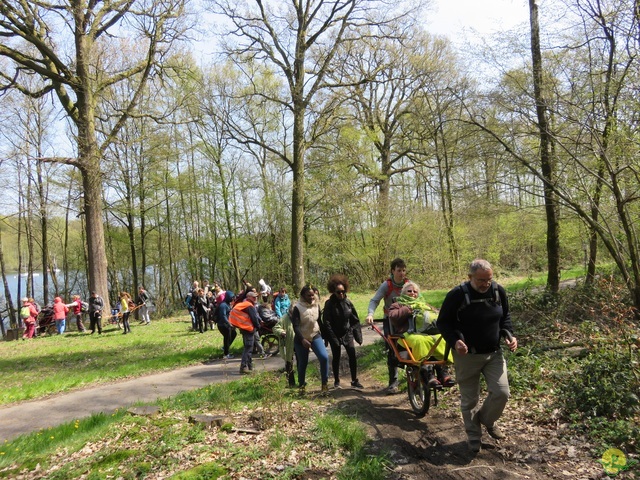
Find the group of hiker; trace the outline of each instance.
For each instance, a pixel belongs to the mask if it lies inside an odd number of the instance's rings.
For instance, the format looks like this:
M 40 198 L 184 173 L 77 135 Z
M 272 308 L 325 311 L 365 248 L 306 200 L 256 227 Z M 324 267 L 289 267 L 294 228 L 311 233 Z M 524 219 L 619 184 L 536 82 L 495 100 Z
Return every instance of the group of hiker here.
M 87 302 L 83 301 L 80 295 L 73 295 L 71 303 L 65 303 L 59 295 L 55 297 L 53 303 L 41 309 L 34 299 L 26 297 L 22 299 L 19 315 L 24 329 L 23 339 L 33 338 L 36 334 L 38 325 L 43 328 L 49 325 L 55 325 L 56 332 L 61 336 L 65 333 L 67 326 L 67 317 L 70 313 L 75 321 L 78 332 L 83 333 L 88 332 L 102 334 L 102 322 L 104 306 L 104 300 L 97 292 L 92 291 Z M 149 311 L 151 296 L 143 286 L 139 286 L 135 303 L 130 293 L 124 291 L 120 292 L 118 301 L 119 307 L 112 311 L 112 315 L 116 320 L 119 329 L 123 329 L 123 335 L 131 332 L 129 320 L 130 314 L 135 310 L 139 310 L 140 324 L 150 324 Z M 88 330 L 84 324 L 84 316 L 85 312 L 89 317 L 90 326 Z M 40 324 L 38 320 L 40 316 Z
M 502 338 L 510 351 L 516 351 L 518 343 L 513 333 L 506 290 L 493 280 L 492 264 L 483 259 L 476 259 L 469 265 L 468 280 L 449 291 L 439 312 L 427 305 L 423 306 L 418 302 L 419 286 L 407 278 L 405 261 L 397 258 L 392 261 L 390 275 L 380 286 L 369 302 L 366 323 L 373 325 L 375 310 L 384 301 L 383 335 L 402 335 L 413 354 L 420 358 L 430 355 L 439 360 L 445 359 L 445 345 L 451 346 L 447 361 L 454 364 L 456 381 L 447 367 L 426 371 L 428 388 L 451 387 L 457 383 L 460 391 L 462 416 L 470 452 L 477 453 L 481 449 L 482 427 L 493 438 L 502 439 L 505 435 L 496 424 L 503 412 L 510 394 L 506 362 L 500 346 Z M 309 352 L 313 351 L 319 362 L 322 395 L 328 393 L 329 373 L 329 357 L 326 347 L 331 346 L 334 388 L 340 388 L 340 363 L 342 347 L 347 352 L 352 388 L 364 389 L 358 378 L 355 343 L 362 343 L 361 323 L 354 305 L 347 297 L 349 282 L 345 275 L 335 274 L 330 277 L 326 288 L 330 295 L 321 309 L 320 291 L 310 286 L 303 287 L 296 302 L 292 304 L 286 296 L 288 309 L 275 307 L 283 289 L 270 300 L 270 289 L 261 279 L 259 292 L 248 283 L 238 297 L 228 290 L 224 296 L 225 308 L 218 312 L 218 325 L 224 324 L 224 356 L 230 358 L 228 349 L 233 339 L 228 333 L 238 328 L 242 333 L 244 347 L 240 367 L 240 374 L 250 374 L 253 368 L 252 355 L 256 332 L 260 329 L 263 311 L 275 310 L 276 321 L 271 330 L 281 338 L 280 353 L 284 360 L 289 386 L 295 387 L 295 369 L 298 377 L 298 387 L 301 393 L 305 392 Z M 389 348 L 387 358 L 389 381 L 386 391 L 390 394 L 398 393 L 398 362 L 395 352 Z M 480 402 L 480 377 L 485 379 L 488 395 Z
M 473 453 L 480 452 L 483 425 L 490 437 L 501 440 L 505 435 L 496 424 L 503 412 L 510 394 L 507 373 L 507 365 L 500 346 L 502 337 L 510 351 L 516 351 L 518 343 L 514 336 L 506 291 L 494 281 L 492 265 L 484 259 L 475 259 L 469 264 L 468 280 L 449 291 L 444 300 L 431 331 L 427 326 L 423 331 L 425 335 L 416 335 L 417 318 L 414 318 L 414 332 L 404 338 L 415 353 L 419 349 L 430 352 L 435 342 L 434 334 L 442 336 L 451 349 L 451 358 L 446 359 L 454 364 L 456 377 L 461 399 L 460 404 L 469 450 Z M 383 329 L 386 336 L 405 332 L 407 311 L 411 314 L 410 299 L 404 306 L 397 300 L 404 295 L 415 298 L 419 293 L 419 287 L 407 278 L 405 262 L 398 258 L 392 261 L 390 277 L 379 287 L 370 302 L 366 321 L 371 325 L 377 305 L 384 299 Z M 388 393 L 396 393 L 398 389 L 398 364 L 395 352 L 389 351 L 387 358 L 389 378 Z M 453 380 L 445 369 L 438 379 L 428 372 L 428 382 L 430 387 L 440 383 L 452 386 Z M 480 377 L 484 377 L 488 394 L 480 403 Z M 444 352 L 440 351 L 434 354 L 440 359 L 444 359 Z M 422 345 L 425 340 L 429 345 Z
M 390 275 L 379 287 L 369 302 L 365 324 L 373 324 L 376 310 L 383 303 L 383 329 L 385 337 L 401 335 L 414 356 L 421 359 L 431 356 L 438 360 L 445 360 L 445 344 L 451 348 L 446 362 L 454 364 L 456 381 L 448 369 L 426 370 L 426 382 L 429 388 L 449 387 L 458 383 L 462 416 L 470 450 L 476 454 L 481 448 L 482 427 L 495 439 L 505 438 L 496 423 L 501 416 L 509 397 L 507 366 L 500 345 L 502 338 L 512 352 L 519 346 L 513 333 L 506 290 L 494 281 L 492 265 L 484 259 L 476 259 L 469 265 L 468 280 L 449 291 L 439 311 L 419 300 L 420 286 L 407 278 L 407 266 L 401 258 L 391 261 Z M 191 330 L 202 333 L 217 328 L 223 336 L 223 358 L 234 358 L 229 350 L 239 331 L 244 341 L 239 373 L 250 374 L 253 369 L 253 353 L 267 357 L 260 343 L 260 333 L 265 327 L 279 338 L 279 351 L 284 361 L 289 387 L 298 387 L 301 394 L 306 392 L 309 355 L 312 350 L 319 362 L 322 395 L 328 393 L 330 369 L 328 346 L 331 352 L 334 388 L 341 388 L 340 369 L 342 349 L 347 353 L 351 388 L 364 389 L 359 379 L 355 343 L 362 344 L 362 326 L 356 308 L 348 297 L 350 283 L 344 274 L 333 274 L 327 282 L 328 297 L 322 307 L 319 289 L 309 286 L 302 287 L 296 301 L 292 302 L 283 286 L 276 292 L 261 278 L 257 288 L 246 282 L 238 295 L 220 285 L 194 281 L 185 301 L 191 320 Z M 103 299 L 94 291 L 86 303 L 76 294 L 68 305 L 58 296 L 49 308 L 58 334 L 64 334 L 69 311 L 75 318 L 78 330 L 84 333 L 83 313 L 89 313 L 91 333 L 102 333 Z M 141 285 L 135 303 L 128 292 L 119 292 L 120 308 L 117 316 L 124 335 L 131 332 L 129 317 L 133 310 L 139 309 L 141 323 L 148 324 L 150 295 Z M 40 308 L 33 299 L 23 298 L 20 314 L 25 330 L 23 338 L 33 338 Z M 387 361 L 389 382 L 385 392 L 392 394 L 398 393 L 398 361 L 394 349 L 388 348 Z M 480 377 L 485 379 L 488 396 L 480 403 Z

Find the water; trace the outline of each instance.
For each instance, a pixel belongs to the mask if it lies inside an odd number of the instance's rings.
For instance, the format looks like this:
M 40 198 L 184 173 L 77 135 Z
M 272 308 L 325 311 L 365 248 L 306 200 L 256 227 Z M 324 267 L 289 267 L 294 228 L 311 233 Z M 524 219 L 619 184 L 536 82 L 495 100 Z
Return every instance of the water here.
M 27 289 L 27 282 L 28 278 L 26 274 L 19 274 L 16 272 L 7 274 L 7 281 L 13 303 L 16 307 L 20 306 L 20 299 L 18 296 L 18 285 L 20 285 L 20 296 L 25 298 Z M 43 281 L 43 277 L 41 273 L 33 273 L 33 284 L 34 290 L 31 296 L 41 305 L 44 298 Z M 84 282 L 84 275 L 79 272 L 72 272 L 70 276 L 70 287 L 72 291 L 77 291 L 82 296 L 86 287 L 86 282 Z M 49 275 L 49 301 L 53 301 L 54 289 L 53 279 Z M 64 273 L 60 271 L 56 273 L 57 282 L 61 289 L 64 285 Z M 4 288 L 0 285 L 0 308 L 5 307 L 6 303 L 4 292 Z M 66 301 L 71 299 L 63 299 Z

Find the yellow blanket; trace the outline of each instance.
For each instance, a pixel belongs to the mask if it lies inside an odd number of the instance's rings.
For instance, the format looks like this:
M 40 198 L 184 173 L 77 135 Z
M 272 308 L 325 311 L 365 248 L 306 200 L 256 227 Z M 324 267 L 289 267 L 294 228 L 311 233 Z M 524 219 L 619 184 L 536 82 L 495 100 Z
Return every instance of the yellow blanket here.
M 414 358 L 417 360 L 421 360 L 429 354 L 433 346 L 441 337 L 441 335 L 405 334 L 404 338 L 412 353 Z M 434 357 L 438 360 L 443 360 L 445 355 L 446 343 L 444 339 L 441 339 L 436 348 L 430 355 Z M 449 355 L 448 361 L 453 363 L 453 358 L 450 352 Z

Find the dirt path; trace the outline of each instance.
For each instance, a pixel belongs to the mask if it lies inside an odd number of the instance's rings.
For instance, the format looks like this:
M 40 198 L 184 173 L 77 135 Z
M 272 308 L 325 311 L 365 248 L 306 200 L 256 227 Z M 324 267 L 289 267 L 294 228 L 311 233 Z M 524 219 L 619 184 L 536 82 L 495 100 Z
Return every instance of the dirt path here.
M 494 440 L 485 433 L 482 440 L 482 451 L 475 456 L 468 451 L 459 408 L 459 395 L 455 387 L 439 395 L 439 406 L 433 406 L 424 418 L 417 418 L 411 409 L 406 392 L 395 395 L 387 395 L 382 391 L 383 386 L 363 377 L 362 382 L 367 388 L 361 392 L 349 389 L 334 391 L 335 407 L 345 412 L 357 414 L 369 427 L 372 443 L 372 453 L 386 452 L 390 453 L 392 465 L 389 478 L 393 480 L 504 479 L 586 479 L 607 478 L 601 465 L 594 460 L 589 451 L 589 446 L 580 439 L 568 440 L 559 438 L 556 429 L 534 423 L 526 419 L 526 409 L 519 410 L 514 404 L 509 405 L 501 423 L 502 429 L 509 437 L 501 441 Z

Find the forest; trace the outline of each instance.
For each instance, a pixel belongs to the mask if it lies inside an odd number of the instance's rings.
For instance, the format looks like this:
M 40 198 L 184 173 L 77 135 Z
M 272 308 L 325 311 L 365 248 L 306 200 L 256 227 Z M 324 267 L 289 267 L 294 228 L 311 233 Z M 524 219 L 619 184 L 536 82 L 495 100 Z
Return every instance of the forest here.
M 409 275 L 424 288 L 445 288 L 460 282 L 470 259 L 483 256 L 493 263 L 498 278 L 548 271 L 547 290 L 557 292 L 562 269 L 583 265 L 588 283 L 596 278 L 598 265 L 611 265 L 628 291 L 631 305 L 640 308 L 639 175 L 640 6 L 633 0 L 528 0 L 529 24 L 466 47 L 424 30 L 422 18 L 429 15 L 428 4 L 415 1 L 355 0 L 255 1 L 202 0 L 28 1 L 9 0 L 0 2 L 0 91 L 1 95 L 0 177 L 3 184 L 0 259 L 6 309 L 14 316 L 16 302 L 7 286 L 7 276 L 18 271 L 27 277 L 25 295 L 34 295 L 34 277 L 39 276 L 44 286 L 42 302 L 96 289 L 106 300 L 144 283 L 162 310 L 179 306 L 192 279 L 207 279 L 237 290 L 244 279 L 298 290 L 305 283 L 324 284 L 331 273 L 345 272 L 356 290 L 372 289 L 387 275 L 390 260 L 399 255 L 409 264 Z M 195 40 L 213 45 L 207 60 L 199 60 L 192 49 Z

